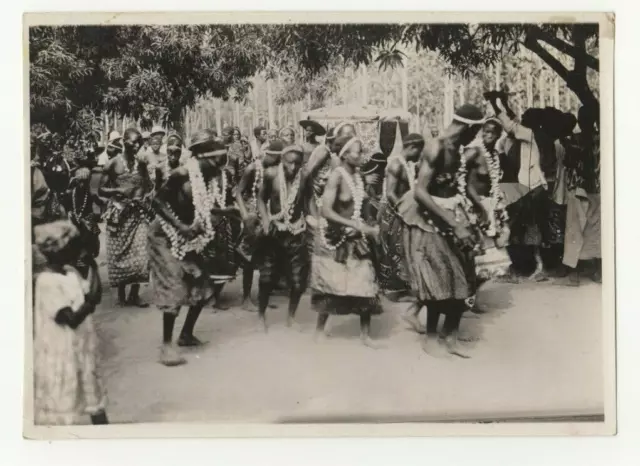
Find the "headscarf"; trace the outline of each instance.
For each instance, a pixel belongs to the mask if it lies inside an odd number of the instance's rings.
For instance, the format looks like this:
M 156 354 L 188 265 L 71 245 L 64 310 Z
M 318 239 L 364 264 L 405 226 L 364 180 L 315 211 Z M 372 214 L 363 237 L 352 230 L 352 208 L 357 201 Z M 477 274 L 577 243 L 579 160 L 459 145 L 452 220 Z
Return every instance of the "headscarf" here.
M 68 220 L 60 220 L 40 225 L 34 227 L 34 242 L 40 252 L 46 255 L 59 252 L 65 248 L 73 239 L 79 236 L 78 229 Z
M 354 135 L 354 137 L 348 136 L 341 136 L 336 139 L 334 146 L 337 152 L 340 159 L 342 159 L 348 150 L 356 143 L 362 144 L 362 140 Z

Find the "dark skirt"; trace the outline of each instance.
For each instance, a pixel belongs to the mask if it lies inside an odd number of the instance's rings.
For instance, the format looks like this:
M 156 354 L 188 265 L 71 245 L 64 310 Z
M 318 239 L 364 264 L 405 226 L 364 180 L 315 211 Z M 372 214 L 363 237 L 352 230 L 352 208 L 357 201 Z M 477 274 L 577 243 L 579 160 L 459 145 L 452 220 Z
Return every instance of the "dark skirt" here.
M 107 253 L 109 282 L 112 287 L 132 284 L 147 283 L 149 278 L 149 265 L 147 248 L 149 219 L 149 212 L 147 207 L 138 201 L 131 201 L 122 205 L 112 203 L 105 214 L 107 225 Z
M 316 312 L 334 315 L 348 315 L 352 314 L 359 315 L 377 315 L 382 314 L 383 310 L 380 301 L 378 297 L 371 298 L 347 296 L 341 296 L 313 291 L 311 294 L 311 303 L 312 307 Z
M 411 281 L 405 254 L 403 239 L 404 224 L 393 207 L 386 203 L 381 206 L 380 217 L 380 247 L 381 251 L 380 258 L 380 268 L 381 288 L 388 294 L 392 294 L 397 297 L 409 294 L 411 290 Z
M 325 247 L 317 234 L 314 238 L 314 254 L 312 259 L 311 282 L 311 297 L 312 309 L 317 312 L 338 315 L 356 314 L 361 315 L 377 315 L 383 312 L 379 297 L 378 277 L 378 268 L 376 264 L 376 256 L 369 241 L 363 239 L 347 241 L 343 246 L 336 251 L 329 250 Z
M 309 269 L 310 265 L 308 249 L 305 232 L 295 235 L 287 232 L 273 232 L 269 235 L 261 237 L 258 241 L 258 250 L 260 276 L 259 283 L 276 287 L 283 276 L 287 279 L 289 287 L 303 292 L 308 286 Z
M 194 253 L 188 253 L 183 260 L 177 259 L 171 252 L 171 244 L 157 219 L 150 224 L 148 240 L 151 282 L 153 290 L 153 301 L 157 308 L 164 312 L 178 312 L 180 307 L 204 304 L 213 296 L 213 282 L 206 271 L 210 267 L 202 256 Z

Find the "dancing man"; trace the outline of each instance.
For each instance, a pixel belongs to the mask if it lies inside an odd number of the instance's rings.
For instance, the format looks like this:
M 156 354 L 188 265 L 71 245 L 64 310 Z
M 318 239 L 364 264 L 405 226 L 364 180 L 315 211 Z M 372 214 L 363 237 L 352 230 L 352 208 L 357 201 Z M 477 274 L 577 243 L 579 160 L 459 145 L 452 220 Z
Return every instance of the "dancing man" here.
M 280 164 L 283 146 L 281 141 L 277 140 L 271 143 L 263 152 L 262 158 L 256 160 L 246 168 L 238 185 L 235 194 L 235 199 L 244 224 L 244 231 L 243 240 L 239 248 L 239 252 L 243 262 L 243 309 L 254 313 L 257 309 L 251 301 L 250 297 L 253 281 L 254 271 L 258 263 L 258 257 L 256 253 L 257 240 L 261 235 L 261 225 L 257 208 L 260 189 L 263 182 L 265 170 Z
M 382 253 L 381 258 L 381 285 L 389 297 L 397 299 L 411 294 L 411 279 L 407 266 L 407 259 L 403 246 L 404 225 L 396 210 L 398 203 L 404 194 L 414 190 L 417 177 L 417 162 L 425 146 L 424 138 L 420 134 L 412 133 L 404 139 L 402 152 L 389 158 L 386 167 L 381 209 L 378 214 L 381 236 Z M 424 333 L 424 326 L 419 322 L 418 317 L 421 307 L 416 303 L 410 307 L 410 310 L 403 318 L 419 333 Z
M 295 322 L 295 315 L 302 295 L 307 285 L 309 262 L 305 231 L 304 202 L 303 189 L 305 185 L 302 170 L 303 149 L 297 145 L 284 147 L 282 154 L 282 163 L 264 170 L 264 177 L 258 198 L 258 210 L 264 236 L 260 239 L 261 259 L 259 285 L 259 317 L 265 331 L 267 331 L 266 312 L 271 294 L 279 279 L 280 271 L 285 273 L 289 288 L 289 301 L 287 326 L 292 327 Z
M 462 315 L 467 307 L 465 300 L 475 295 L 475 268 L 473 256 L 473 249 L 477 241 L 465 211 L 465 194 L 458 182 L 458 172 L 462 162 L 459 149 L 472 141 L 481 127 L 483 115 L 479 109 L 467 104 L 456 110 L 451 125 L 447 128 L 442 137 L 429 142 L 426 146 L 421 161 L 415 189 L 406 193 L 398 203 L 398 212 L 407 227 L 404 237 L 412 279 L 419 302 L 427 306 L 427 321 L 425 338 L 422 343 L 423 350 L 428 353 L 436 352 L 433 343 L 437 333 L 438 322 L 441 314 L 446 316 L 442 330 L 440 342 L 444 343 L 448 352 L 463 357 L 467 357 L 458 346 L 458 332 Z
M 106 222 L 107 238 L 107 252 L 109 281 L 112 287 L 118 287 L 118 300 L 120 305 L 128 304 L 145 308 L 149 305 L 142 301 L 139 295 L 140 284 L 148 281 L 147 235 L 149 222 L 153 219 L 153 213 L 148 202 L 148 195 L 151 190 L 151 182 L 146 161 L 142 158 L 137 157 L 141 142 L 141 135 L 137 129 L 131 128 L 124 132 L 124 154 L 119 154 L 106 163 L 100 183 L 99 195 L 108 198 L 109 202 L 104 217 Z M 126 285 L 131 285 L 130 294 L 126 296 Z
M 363 344 L 373 348 L 379 347 L 370 338 L 371 316 L 383 313 L 378 293 L 375 239 L 379 233 L 379 229 L 366 223 L 373 220 L 365 191 L 364 181 L 358 169 L 363 163 L 362 142 L 356 138 L 349 135 L 339 137 L 334 144 L 342 164 L 330 174 L 323 194 L 320 223 L 312 260 L 311 284 L 312 292 L 311 301 L 313 309 L 318 313 L 316 332 L 316 338 L 324 338 L 325 328 L 330 314 L 339 315 L 355 314 L 360 316 L 360 337 Z
M 214 214 L 220 213 L 218 207 L 222 193 L 219 179 L 222 171 L 218 158 L 226 154 L 226 148 L 220 143 L 215 141 L 211 131 L 203 130 L 193 135 L 189 149 L 194 154 L 185 165 L 174 170 L 167 181 L 157 193 L 153 202 L 156 218 L 151 225 L 149 235 L 149 251 L 154 301 L 157 308 L 163 312 L 163 343 L 160 362 L 168 366 L 180 365 L 186 362 L 173 345 L 173 330 L 176 318 L 182 306 L 190 306 L 178 342 L 179 347 L 192 347 L 203 345 L 193 334 L 195 325 L 203 307 L 215 293 L 216 286 L 209 272 L 212 257 L 204 253 L 210 244 L 218 240 L 212 219 Z

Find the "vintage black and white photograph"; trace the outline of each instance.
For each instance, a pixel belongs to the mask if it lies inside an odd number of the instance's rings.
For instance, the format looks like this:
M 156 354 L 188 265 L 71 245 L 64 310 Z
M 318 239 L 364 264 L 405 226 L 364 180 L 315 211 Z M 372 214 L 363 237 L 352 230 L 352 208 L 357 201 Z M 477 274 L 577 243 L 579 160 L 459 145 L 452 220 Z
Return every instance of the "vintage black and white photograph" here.
M 100 426 L 100 432 L 140 425 L 256 425 L 273 426 L 346 425 L 574 423 L 612 434 L 615 428 L 613 259 L 612 20 L 603 14 L 569 16 L 458 14 L 420 21 L 420 14 L 267 15 L 172 17 L 163 23 L 135 13 L 122 23 L 70 14 L 25 16 L 25 89 L 28 190 L 30 248 L 27 321 L 25 436 L 54 437 L 56 428 Z

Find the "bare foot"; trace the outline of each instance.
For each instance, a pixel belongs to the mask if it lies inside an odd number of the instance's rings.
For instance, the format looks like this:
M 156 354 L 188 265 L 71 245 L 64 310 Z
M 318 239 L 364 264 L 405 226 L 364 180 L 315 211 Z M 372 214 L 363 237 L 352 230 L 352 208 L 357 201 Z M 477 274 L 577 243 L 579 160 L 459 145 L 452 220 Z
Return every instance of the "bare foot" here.
M 386 347 L 385 345 L 378 343 L 373 340 L 368 336 L 361 336 L 361 341 L 363 345 L 372 349 L 382 349 Z
M 470 334 L 459 334 L 458 336 L 458 340 L 464 342 L 476 342 L 481 340 L 482 339 L 478 336 Z
M 230 309 L 230 306 L 226 304 L 221 303 L 220 301 L 216 301 L 212 306 L 214 313 L 216 313 L 220 311 L 226 311 Z
M 579 275 L 577 272 L 573 272 L 565 277 L 555 280 L 552 284 L 559 286 L 578 287 L 580 284 Z
M 513 273 L 508 273 L 506 274 L 498 277 L 497 276 L 495 281 L 499 283 L 504 283 L 517 284 L 521 282 L 521 277 Z
M 171 344 L 163 344 L 162 349 L 161 347 L 160 363 L 168 367 L 172 367 L 181 365 L 186 363 L 186 359 L 180 355 L 176 348 Z
M 259 329 L 263 331 L 266 335 L 268 332 L 268 326 L 266 321 L 266 317 L 259 317 Z
M 415 314 L 404 314 L 402 317 L 405 322 L 410 325 L 411 328 L 416 332 L 420 334 L 424 334 L 426 331 L 426 329 L 424 325 L 422 325 L 418 318 Z
M 249 299 L 245 299 L 242 304 L 241 308 L 246 311 L 249 312 L 257 312 L 258 310 L 257 306 Z
M 464 359 L 468 359 L 472 357 L 465 352 L 464 352 L 458 343 L 458 339 L 456 335 L 451 335 L 441 340 L 441 342 L 449 354 L 457 356 Z
M 127 304 L 132 306 L 141 308 L 145 308 L 149 307 L 149 303 L 147 303 L 140 298 L 139 296 L 134 296 L 136 297 L 129 297 L 129 298 L 126 303 Z
M 199 347 L 204 345 L 206 344 L 195 337 L 196 336 L 190 335 L 180 335 L 179 339 L 178 340 L 178 346 L 181 347 Z
M 443 355 L 439 345 L 437 341 L 437 335 L 433 334 L 421 339 L 420 345 L 423 352 L 433 357 L 442 357 Z
M 288 328 L 295 331 L 302 332 L 302 326 L 292 318 L 288 318 L 286 324 L 287 328 Z
M 315 331 L 314 336 L 314 341 L 317 343 L 322 343 L 328 340 L 329 337 L 327 333 L 323 331 Z

